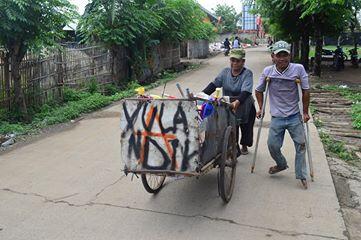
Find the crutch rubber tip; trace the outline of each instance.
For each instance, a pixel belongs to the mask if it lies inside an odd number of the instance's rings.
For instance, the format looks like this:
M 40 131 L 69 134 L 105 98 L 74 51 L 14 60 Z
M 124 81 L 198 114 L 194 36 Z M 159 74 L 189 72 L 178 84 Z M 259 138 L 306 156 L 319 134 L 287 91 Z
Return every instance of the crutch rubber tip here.
M 256 167 L 252 166 L 251 169 L 251 173 L 254 173 L 254 168 Z
M 301 80 L 300 79 L 296 79 L 295 81 L 297 84 L 301 82 Z

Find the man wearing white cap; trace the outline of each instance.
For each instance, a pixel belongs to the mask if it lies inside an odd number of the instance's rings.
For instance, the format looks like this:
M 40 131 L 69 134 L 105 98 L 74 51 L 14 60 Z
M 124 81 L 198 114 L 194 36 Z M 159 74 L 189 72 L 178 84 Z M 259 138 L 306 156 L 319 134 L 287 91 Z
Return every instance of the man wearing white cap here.
M 272 58 L 274 65 L 266 67 L 261 75 L 259 84 L 256 88 L 255 94 L 260 108 L 256 116 L 260 118 L 262 113 L 263 99 L 263 93 L 266 87 L 267 77 L 269 81 L 270 112 L 272 117 L 269 131 L 268 142 L 268 146 L 270 153 L 276 164 L 269 169 L 269 174 L 275 174 L 288 168 L 287 162 L 284 156 L 281 152 L 281 148 L 283 144 L 284 136 L 286 130 L 288 131 L 294 143 L 296 152 L 295 161 L 295 169 L 296 179 L 300 180 L 304 188 L 308 188 L 306 179 L 307 173 L 305 158 L 306 147 L 305 142 L 305 135 L 301 119 L 301 115 L 298 103 L 299 102 L 298 87 L 297 89 L 296 79 L 300 79 L 301 81 L 304 122 L 306 122 L 310 119 L 308 111 L 310 97 L 308 76 L 304 68 L 301 64 L 290 63 L 290 45 L 284 41 L 278 41 L 273 46 L 272 51 Z

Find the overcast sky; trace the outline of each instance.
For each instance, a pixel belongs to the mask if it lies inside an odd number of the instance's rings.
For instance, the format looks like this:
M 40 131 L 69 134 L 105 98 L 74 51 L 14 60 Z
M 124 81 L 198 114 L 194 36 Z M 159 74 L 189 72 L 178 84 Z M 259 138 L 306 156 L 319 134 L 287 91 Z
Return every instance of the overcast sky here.
M 234 6 L 238 14 L 241 10 L 241 0 L 197 0 L 202 6 L 209 10 L 213 12 L 211 8 L 215 8 L 217 4 L 225 4 Z M 88 2 L 88 0 L 70 0 L 70 2 L 77 6 L 80 14 L 83 14 L 84 10 L 85 7 Z

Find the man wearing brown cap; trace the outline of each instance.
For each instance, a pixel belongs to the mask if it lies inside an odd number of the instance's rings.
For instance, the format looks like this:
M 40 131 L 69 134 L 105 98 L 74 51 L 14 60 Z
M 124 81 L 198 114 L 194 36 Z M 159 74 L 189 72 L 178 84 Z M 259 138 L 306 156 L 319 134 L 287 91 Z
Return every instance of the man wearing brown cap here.
M 244 67 L 245 61 L 245 51 L 239 48 L 237 49 L 232 49 L 230 53 L 230 67 L 224 68 L 221 72 L 203 91 L 205 93 L 209 95 L 213 93 L 216 88 L 223 87 L 223 97 L 229 99 L 235 112 L 242 134 L 240 142 L 242 149 L 239 149 L 238 155 L 243 154 L 248 154 L 248 147 L 252 146 L 253 142 L 253 126 L 255 121 L 256 111 L 254 105 L 254 100 L 252 96 L 253 84 L 253 75 L 252 71 Z M 237 138 L 239 134 L 237 130 Z

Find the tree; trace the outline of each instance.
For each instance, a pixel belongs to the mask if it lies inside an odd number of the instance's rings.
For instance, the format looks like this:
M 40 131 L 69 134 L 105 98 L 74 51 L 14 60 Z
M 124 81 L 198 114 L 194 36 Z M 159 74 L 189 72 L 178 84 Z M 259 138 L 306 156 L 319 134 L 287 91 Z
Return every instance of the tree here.
M 301 41 L 301 56 L 300 61 L 306 69 L 308 69 L 309 55 L 309 38 L 312 33 L 313 28 L 310 17 L 305 17 L 301 19 L 302 9 L 302 5 L 300 1 L 291 1 L 279 0 L 275 1 L 261 0 L 254 1 L 249 2 L 249 4 L 255 4 L 256 8 L 255 12 L 259 13 L 266 18 L 269 24 L 269 28 L 270 32 L 274 37 L 288 41 L 292 42 L 292 55 L 293 59 L 297 59 L 299 56 L 299 44 Z
M 221 25 L 222 31 L 223 32 L 233 32 L 236 30 L 238 19 L 239 21 L 240 16 L 236 11 L 234 7 L 226 4 L 217 4 L 216 8 L 214 9 L 212 9 L 218 17 L 221 17 L 222 21 Z
M 295 1 L 279 0 L 270 1 L 266 0 L 255 0 L 258 10 L 270 19 L 271 29 L 276 29 L 275 35 L 276 34 L 287 40 L 292 41 L 294 46 L 301 38 L 301 61 L 307 70 L 308 65 L 309 43 L 309 39 L 311 36 L 316 43 L 316 52 L 314 70 L 313 68 L 314 75 L 321 76 L 322 45 L 324 36 L 332 36 L 339 35 L 347 25 L 347 18 L 349 11 L 347 8 L 346 1 L 353 1 L 351 0 L 322 0 L 318 1 L 310 0 L 297 0 Z
M 136 0 L 132 1 L 126 0 L 94 0 L 88 4 L 80 22 L 80 31 L 83 37 L 83 42 L 95 42 L 102 43 L 111 51 L 112 57 L 112 77 L 114 83 L 121 84 L 121 79 L 122 47 L 127 48 L 127 56 L 132 62 L 133 72 L 142 72 L 144 67 L 140 65 L 146 57 L 145 45 L 151 41 L 152 34 L 159 29 L 163 21 L 158 12 L 164 2 L 155 0 Z
M 66 0 L 54 0 L 50 1 L 36 0 L 29 1 L 21 0 L 0 0 L 0 9 L 2 9 L 0 16 L 0 45 L 3 46 L 10 60 L 11 68 L 11 73 L 14 83 L 14 110 L 19 111 L 22 120 L 28 120 L 28 117 L 26 101 L 21 83 L 20 69 L 20 65 L 26 53 L 29 49 L 42 47 L 56 44 L 56 42 L 62 35 L 62 28 L 76 16 L 75 7 Z
M 354 47 L 353 51 L 356 53 L 357 53 L 358 45 L 358 41 L 356 31 L 357 29 L 360 30 L 360 23 L 358 20 L 357 15 L 361 8 L 361 0 L 347 0 L 346 2 L 347 8 L 349 12 L 349 26 L 353 39 Z M 356 66 L 354 67 L 358 67 L 358 61 L 352 63 Z
M 331 0 L 333 1 L 325 0 L 314 1 L 312 0 L 302 0 L 303 9 L 301 18 L 307 17 L 311 17 L 314 28 L 314 32 L 313 36 L 316 43 L 315 56 L 315 63 L 313 71 L 313 74 L 317 76 L 321 76 L 321 67 L 322 56 L 323 36 L 336 36 L 340 34 L 344 29 L 347 24 L 347 19 L 348 11 L 344 0 Z
M 213 28 L 215 27 L 210 23 L 202 21 L 206 18 L 206 14 L 203 12 L 198 3 L 193 0 L 165 0 L 165 7 L 160 11 L 160 15 L 163 19 L 163 23 L 157 34 L 157 38 L 161 40 L 166 40 L 179 42 L 187 39 L 190 40 L 209 39 L 213 37 L 214 33 Z
M 93 0 L 87 7 L 84 15 L 80 23 L 80 30 L 86 42 L 94 42 L 103 43 L 111 51 L 113 58 L 113 80 L 119 84 L 121 83 L 119 71 L 121 69 L 120 62 L 121 50 L 124 46 L 127 50 L 127 56 L 131 63 L 131 77 L 143 80 L 145 72 L 149 73 L 149 67 L 147 63 L 147 51 L 149 47 L 157 44 L 161 41 L 165 41 L 178 42 L 184 39 L 207 39 L 212 31 L 212 27 L 202 21 L 205 15 L 200 9 L 199 5 L 193 0 Z

